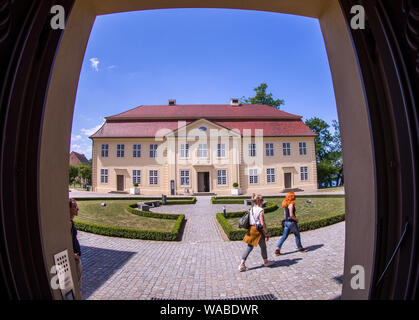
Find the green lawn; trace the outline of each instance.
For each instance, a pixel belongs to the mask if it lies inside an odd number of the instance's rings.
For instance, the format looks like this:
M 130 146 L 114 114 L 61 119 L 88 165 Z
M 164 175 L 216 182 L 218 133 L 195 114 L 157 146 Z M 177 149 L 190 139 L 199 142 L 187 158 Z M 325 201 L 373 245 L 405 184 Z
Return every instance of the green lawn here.
M 296 215 L 300 223 L 306 222 L 323 218 L 327 218 L 336 215 L 345 213 L 345 201 L 344 197 L 333 197 L 329 198 L 325 197 L 307 197 L 299 196 L 296 200 Z M 281 226 L 281 222 L 284 217 L 284 210 L 281 205 L 283 198 L 270 198 L 266 200 L 278 203 L 278 209 L 274 211 L 265 214 L 265 218 L 268 228 Z M 239 230 L 238 225 L 238 221 L 241 217 L 232 218 L 226 219 L 234 230 Z M 312 203 L 306 203 L 309 198 Z
M 174 227 L 176 220 L 162 219 L 138 216 L 128 212 L 125 210 L 126 206 L 135 203 L 139 200 L 77 200 L 79 211 L 78 215 L 74 220 L 78 222 L 84 222 L 107 226 L 122 227 L 122 228 L 147 230 L 164 231 L 170 232 Z M 101 206 L 101 202 L 106 202 L 106 207 Z

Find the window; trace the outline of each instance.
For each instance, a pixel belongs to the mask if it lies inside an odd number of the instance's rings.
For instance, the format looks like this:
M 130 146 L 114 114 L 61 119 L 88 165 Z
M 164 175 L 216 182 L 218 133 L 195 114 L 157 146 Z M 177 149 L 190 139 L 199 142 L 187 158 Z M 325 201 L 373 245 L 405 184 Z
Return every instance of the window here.
M 134 144 L 133 147 L 133 156 L 134 158 L 139 157 L 141 157 L 141 144 Z
M 217 177 L 218 185 L 226 185 L 227 183 L 227 170 L 221 169 L 223 170 L 217 170 Z
M 149 173 L 149 179 L 150 185 L 157 185 L 158 183 L 158 170 L 150 170 Z
M 107 144 L 102 144 L 101 147 L 101 156 L 104 157 L 108 157 L 109 145 Z
M 207 144 L 199 144 L 198 149 L 198 157 L 200 157 L 204 158 L 208 157 L 208 151 Z
M 188 158 L 189 156 L 189 144 L 181 144 L 180 151 L 180 157 L 183 158 Z
M 272 143 L 266 143 L 266 156 L 274 156 L 274 144 Z
M 150 158 L 156 158 L 157 156 L 157 144 L 150 144 Z
M 250 143 L 249 146 L 249 157 L 255 157 L 256 155 L 256 144 L 254 143 Z
M 133 170 L 133 183 L 136 183 L 141 184 L 141 170 Z
M 217 146 L 217 157 L 226 157 L 226 155 L 225 144 L 223 143 L 218 143 Z
M 306 155 L 307 153 L 306 142 L 299 142 L 299 151 L 300 155 Z
M 291 154 L 291 150 L 290 143 L 283 143 L 283 155 L 286 156 L 290 156 Z
M 273 168 L 267 168 L 267 182 L 270 183 L 274 183 L 275 181 L 275 169 Z
M 181 170 L 180 172 L 180 176 L 181 186 L 189 186 L 190 184 L 189 174 L 189 170 Z
M 252 184 L 257 184 L 258 182 L 258 173 L 257 169 L 249 169 L 249 183 Z
M 101 169 L 101 183 L 108 183 L 108 169 Z
M 308 180 L 308 167 L 300 167 L 301 179 L 302 180 Z
M 124 157 L 124 144 L 117 144 L 117 157 Z

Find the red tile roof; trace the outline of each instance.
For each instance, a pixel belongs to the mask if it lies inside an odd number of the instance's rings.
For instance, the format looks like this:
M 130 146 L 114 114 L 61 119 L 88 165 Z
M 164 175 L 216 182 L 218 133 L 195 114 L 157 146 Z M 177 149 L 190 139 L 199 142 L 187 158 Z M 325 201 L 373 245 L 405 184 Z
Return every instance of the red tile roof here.
M 223 105 L 177 105 L 173 106 L 163 105 L 143 105 L 127 111 L 107 118 L 105 119 L 119 119 L 123 118 L 138 119 L 154 119 L 158 118 L 171 119 L 198 119 L 202 118 L 211 119 L 267 119 L 301 119 L 302 117 L 297 115 L 288 113 L 265 105 L 243 105 L 239 106 Z
M 178 121 L 185 120 L 187 125 L 199 119 L 207 119 L 212 122 L 219 125 L 242 134 L 245 129 L 250 129 L 253 137 L 256 129 L 263 129 L 263 136 L 316 136 L 316 134 L 303 123 L 300 116 L 292 114 L 263 105 L 244 105 L 240 106 L 222 105 L 190 105 L 162 106 L 158 105 L 156 106 L 141 106 L 107 118 L 105 124 L 94 134 L 89 138 L 132 137 L 154 137 L 158 135 L 162 136 L 174 130 L 178 129 Z

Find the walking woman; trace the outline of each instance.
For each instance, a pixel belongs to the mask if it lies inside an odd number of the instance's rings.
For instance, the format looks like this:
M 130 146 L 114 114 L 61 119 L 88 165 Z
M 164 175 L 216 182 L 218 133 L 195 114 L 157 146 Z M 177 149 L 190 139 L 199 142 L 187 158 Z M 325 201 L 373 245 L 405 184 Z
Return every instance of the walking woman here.
M 295 215 L 296 211 L 295 206 L 295 196 L 294 192 L 289 192 L 286 196 L 282 203 L 282 207 L 284 208 L 285 220 L 283 224 L 284 229 L 283 234 L 277 245 L 277 247 L 274 254 L 278 256 L 282 253 L 280 251 L 283 244 L 291 231 L 295 236 L 296 244 L 299 252 L 304 252 L 308 250 L 302 247 L 299 229 L 297 224 L 298 220 Z
M 261 195 L 257 195 L 253 194 L 252 197 L 253 206 L 252 207 L 249 216 L 250 227 L 245 236 L 243 240 L 245 242 L 248 244 L 244 252 L 243 253 L 241 262 L 238 268 L 240 272 L 245 271 L 248 269 L 245 265 L 245 262 L 248 256 L 255 246 L 259 245 L 261 249 L 261 254 L 264 262 L 264 266 L 267 267 L 273 266 L 274 262 L 267 260 L 267 251 L 265 239 L 267 241 L 269 240 L 269 236 L 265 221 L 264 219 L 263 198 Z
M 73 221 L 74 217 L 78 215 L 79 208 L 75 199 L 70 198 L 69 200 L 70 220 L 70 224 L 72 239 L 74 255 L 75 260 L 77 268 L 77 273 L 79 286 L 81 287 L 82 269 L 81 259 L 80 258 L 81 254 L 81 250 L 79 242 L 77 238 L 77 230 Z

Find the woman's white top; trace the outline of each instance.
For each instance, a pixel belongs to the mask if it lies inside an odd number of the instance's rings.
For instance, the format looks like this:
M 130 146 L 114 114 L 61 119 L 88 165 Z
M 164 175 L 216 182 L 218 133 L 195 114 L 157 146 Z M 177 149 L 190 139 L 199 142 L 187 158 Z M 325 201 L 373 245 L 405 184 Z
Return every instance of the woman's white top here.
M 261 224 L 260 221 L 259 216 L 260 218 L 260 212 L 264 209 L 258 206 L 253 206 L 250 210 L 249 218 L 250 224 L 250 225 L 254 225 Z

